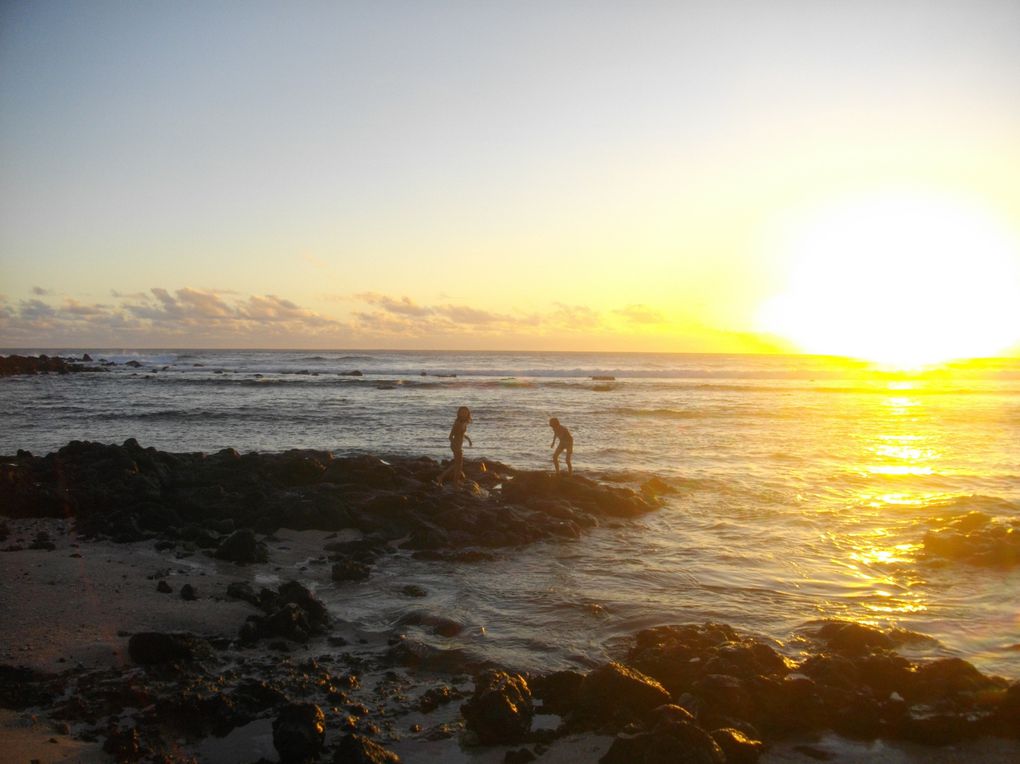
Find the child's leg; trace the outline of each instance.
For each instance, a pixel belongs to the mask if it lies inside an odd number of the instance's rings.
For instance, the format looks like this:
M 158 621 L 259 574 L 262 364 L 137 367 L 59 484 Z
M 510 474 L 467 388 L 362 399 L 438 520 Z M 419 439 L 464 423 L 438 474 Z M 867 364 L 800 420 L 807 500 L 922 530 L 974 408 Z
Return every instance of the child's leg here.
M 560 470 L 559 460 L 559 456 L 563 449 L 563 446 L 558 446 L 555 450 L 552 458 L 556 473 L 559 474 Z
M 572 475 L 572 447 L 567 449 L 566 448 L 565 459 L 569 475 Z

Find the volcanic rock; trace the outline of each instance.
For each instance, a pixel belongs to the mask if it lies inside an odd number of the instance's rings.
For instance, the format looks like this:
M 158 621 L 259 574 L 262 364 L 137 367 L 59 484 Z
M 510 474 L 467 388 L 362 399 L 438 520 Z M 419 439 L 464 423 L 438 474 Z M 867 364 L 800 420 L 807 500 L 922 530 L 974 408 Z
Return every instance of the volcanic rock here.
M 273 742 L 283 764 L 300 764 L 314 760 L 323 749 L 325 734 L 325 715 L 317 705 L 310 703 L 295 703 L 282 708 L 273 723 Z
M 266 562 L 268 558 L 268 549 L 263 542 L 258 541 L 252 529 L 243 528 L 233 532 L 220 542 L 215 552 L 217 558 L 243 564 Z
M 468 729 L 474 732 L 482 744 L 509 744 L 520 742 L 530 730 L 534 712 L 530 689 L 525 679 L 521 675 L 489 670 L 475 678 L 475 688 L 472 696 L 461 708 Z
M 333 764 L 400 764 L 400 757 L 368 738 L 351 732 L 342 738 L 333 759 Z
M 578 690 L 578 713 L 601 724 L 612 724 L 619 728 L 629 721 L 637 719 L 653 709 L 670 702 L 669 694 L 660 683 L 634 669 L 615 662 L 611 662 L 593 670 L 585 677 Z
M 210 654 L 210 648 L 207 641 L 188 633 L 139 632 L 130 637 L 128 645 L 129 655 L 134 662 L 143 665 L 151 665 L 174 662 L 195 660 Z

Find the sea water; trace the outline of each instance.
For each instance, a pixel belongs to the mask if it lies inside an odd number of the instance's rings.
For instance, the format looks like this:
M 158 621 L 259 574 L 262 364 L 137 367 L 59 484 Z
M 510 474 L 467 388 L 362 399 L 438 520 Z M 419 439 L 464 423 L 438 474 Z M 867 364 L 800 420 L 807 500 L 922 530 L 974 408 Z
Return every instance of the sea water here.
M 325 449 L 338 453 L 449 456 L 447 435 L 458 405 L 472 409 L 468 458 L 496 459 L 518 468 L 551 469 L 552 415 L 574 433 L 574 468 L 583 475 L 633 485 L 658 476 L 674 488 L 661 510 L 637 520 L 594 529 L 578 541 L 541 543 L 476 563 L 423 562 L 400 553 L 380 560 L 368 582 L 338 586 L 311 580 L 337 616 L 367 630 L 391 630 L 411 606 L 466 624 L 459 636 L 414 635 L 435 645 L 523 669 L 590 665 L 612 654 L 634 630 L 656 624 L 719 621 L 775 639 L 796 653 L 798 634 L 820 619 L 841 618 L 922 632 L 935 640 L 910 648 L 921 655 L 961 655 L 987 671 L 1020 678 L 1020 572 L 924 559 L 922 541 L 933 522 L 977 510 L 1002 519 L 1020 517 L 1020 360 L 994 360 L 907 371 L 824 357 L 662 354 L 255 351 L 96 351 L 91 356 L 113 362 L 105 373 L 0 378 L 0 453 L 53 451 L 73 439 L 120 443 L 128 438 L 167 451 Z M 399 591 L 409 582 L 425 587 L 429 597 L 410 603 Z

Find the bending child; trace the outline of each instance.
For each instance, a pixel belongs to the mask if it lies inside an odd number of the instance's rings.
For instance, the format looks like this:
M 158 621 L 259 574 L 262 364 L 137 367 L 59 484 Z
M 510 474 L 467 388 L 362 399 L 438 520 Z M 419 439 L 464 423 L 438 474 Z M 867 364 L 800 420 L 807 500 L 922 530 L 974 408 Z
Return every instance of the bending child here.
M 549 420 L 549 425 L 553 429 L 554 435 L 552 443 L 550 447 L 555 446 L 558 438 L 559 446 L 555 449 L 552 459 L 557 474 L 560 474 L 559 455 L 565 451 L 565 459 L 569 476 L 572 475 L 572 455 L 573 441 L 571 433 L 554 417 Z
M 448 437 L 453 455 L 453 459 L 450 465 L 436 478 L 436 482 L 441 485 L 451 476 L 455 485 L 459 484 L 465 477 L 463 470 L 463 440 L 467 440 L 469 446 L 473 446 L 471 439 L 466 433 L 467 426 L 472 421 L 470 411 L 467 406 L 461 406 L 458 410 L 457 415 Z

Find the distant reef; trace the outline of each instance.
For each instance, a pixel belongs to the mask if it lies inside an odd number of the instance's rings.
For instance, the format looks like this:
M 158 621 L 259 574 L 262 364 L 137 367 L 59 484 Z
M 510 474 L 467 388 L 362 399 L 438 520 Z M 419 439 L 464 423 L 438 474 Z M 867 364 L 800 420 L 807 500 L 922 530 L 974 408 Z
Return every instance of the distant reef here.
M 29 375 L 53 373 L 64 374 L 75 372 L 83 372 L 102 371 L 100 367 L 85 365 L 93 360 L 86 353 L 81 360 L 44 355 L 34 356 L 24 356 L 18 355 L 0 356 L 0 376 Z

